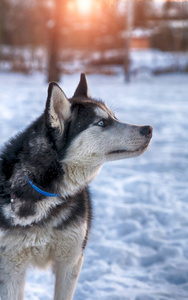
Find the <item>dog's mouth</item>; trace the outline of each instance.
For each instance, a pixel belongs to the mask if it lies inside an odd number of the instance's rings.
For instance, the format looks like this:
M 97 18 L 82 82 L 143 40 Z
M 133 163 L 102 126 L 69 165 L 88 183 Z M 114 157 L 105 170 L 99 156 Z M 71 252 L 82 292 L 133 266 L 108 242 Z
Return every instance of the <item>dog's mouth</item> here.
M 135 150 L 131 151 L 124 149 L 120 149 L 108 152 L 108 155 L 119 154 L 127 153 L 128 154 L 132 154 L 136 153 L 135 154 L 140 152 L 140 153 L 145 151 L 149 145 L 150 141 L 148 143 L 141 147 Z

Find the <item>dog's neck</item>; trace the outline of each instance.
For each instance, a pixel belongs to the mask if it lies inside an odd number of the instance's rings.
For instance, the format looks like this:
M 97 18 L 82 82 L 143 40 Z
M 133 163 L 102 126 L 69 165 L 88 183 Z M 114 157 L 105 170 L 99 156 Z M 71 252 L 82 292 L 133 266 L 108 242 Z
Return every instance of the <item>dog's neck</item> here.
M 70 164 L 64 164 L 63 168 L 65 173 L 64 172 L 64 176 L 62 184 L 60 188 L 62 192 L 62 196 L 72 196 L 84 188 L 96 177 L 100 170 L 102 166 L 103 165 L 92 166 L 94 167 L 88 165 L 88 167 L 80 165 L 81 164 L 68 163 Z
M 37 187 L 33 182 L 28 179 L 30 178 L 27 178 L 28 181 L 32 188 L 40 194 L 41 194 L 47 197 L 60 197 L 60 195 L 56 193 L 57 194 L 47 192 Z

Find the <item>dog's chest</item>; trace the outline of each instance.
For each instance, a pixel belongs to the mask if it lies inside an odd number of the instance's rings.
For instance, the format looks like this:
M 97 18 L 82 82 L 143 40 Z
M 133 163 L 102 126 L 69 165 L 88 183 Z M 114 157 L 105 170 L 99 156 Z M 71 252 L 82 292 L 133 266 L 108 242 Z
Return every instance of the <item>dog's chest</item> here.
M 85 238 L 87 230 L 87 226 L 86 221 L 78 225 L 73 224 L 68 226 L 66 229 L 60 230 L 52 228 L 33 228 L 24 234 L 14 235 L 5 236 L 1 241 L 1 246 L 3 246 L 5 256 L 10 256 L 11 260 L 15 260 L 15 264 L 27 263 L 36 265 L 40 267 L 44 267 L 48 262 L 53 261 L 63 261 L 66 263 L 71 263 L 75 261 L 79 258 L 83 251 L 83 242 Z
M 62 257 L 67 261 L 71 260 L 75 257 L 80 257 L 80 255 L 83 251 L 83 244 L 86 234 L 87 230 L 87 226 L 86 222 L 85 222 L 80 225 L 72 225 L 64 231 L 58 230 L 54 230 L 54 233 L 50 243 L 50 258 L 57 261 L 62 259 Z

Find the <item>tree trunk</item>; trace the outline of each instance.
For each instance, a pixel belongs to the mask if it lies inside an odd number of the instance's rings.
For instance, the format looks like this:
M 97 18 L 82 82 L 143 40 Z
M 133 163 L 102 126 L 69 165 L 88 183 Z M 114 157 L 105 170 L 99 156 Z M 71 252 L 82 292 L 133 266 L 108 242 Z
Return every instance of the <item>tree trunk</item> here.
M 48 61 L 48 82 L 53 81 L 59 82 L 60 78 L 61 72 L 60 73 L 59 60 L 60 44 L 61 34 L 62 24 L 61 20 L 63 19 L 63 15 L 65 12 L 65 5 L 66 1 L 64 0 L 54 0 L 54 17 L 52 21 L 50 22 L 52 23 L 49 29 L 49 40 Z
M 124 69 L 125 79 L 128 83 L 130 80 L 130 50 L 132 34 L 133 27 L 134 13 L 134 0 L 127 0 L 127 7 L 126 24 L 126 29 L 125 44 L 125 48 L 124 65 Z

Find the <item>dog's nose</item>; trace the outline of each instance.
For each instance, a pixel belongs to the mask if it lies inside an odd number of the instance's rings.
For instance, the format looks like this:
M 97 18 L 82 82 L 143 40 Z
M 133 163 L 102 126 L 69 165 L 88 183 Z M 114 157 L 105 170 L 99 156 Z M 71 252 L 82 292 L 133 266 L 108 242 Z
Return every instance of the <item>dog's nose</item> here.
M 146 126 L 142 126 L 142 128 L 140 130 L 140 134 L 149 138 L 153 137 L 152 136 L 152 132 L 153 128 L 151 126 L 147 125 Z

